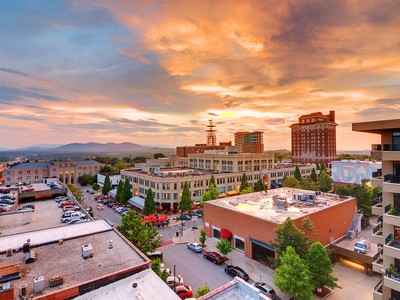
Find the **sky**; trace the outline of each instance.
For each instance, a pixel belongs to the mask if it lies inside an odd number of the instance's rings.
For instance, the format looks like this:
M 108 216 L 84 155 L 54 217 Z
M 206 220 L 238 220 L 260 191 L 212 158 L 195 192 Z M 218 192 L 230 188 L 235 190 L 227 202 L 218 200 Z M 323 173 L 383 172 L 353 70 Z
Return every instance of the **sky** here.
M 209 1 L 173 0 L 169 1 L 99 0 L 62 1 L 28 0 L 24 1 L 4 0 L 0 2 L 0 133 L 4 138 L 0 148 L 15 148 L 41 144 L 65 144 L 75 142 L 129 142 L 145 145 L 180 146 L 206 142 L 205 126 L 211 117 L 217 128 L 218 142 L 233 140 L 234 131 L 264 131 L 265 149 L 290 149 L 290 125 L 297 122 L 301 115 L 319 111 L 327 115 L 331 109 L 336 111 L 337 150 L 366 150 L 379 141 L 378 135 L 351 132 L 351 123 L 356 122 L 400 118 L 400 1 L 336 0 L 264 1 Z

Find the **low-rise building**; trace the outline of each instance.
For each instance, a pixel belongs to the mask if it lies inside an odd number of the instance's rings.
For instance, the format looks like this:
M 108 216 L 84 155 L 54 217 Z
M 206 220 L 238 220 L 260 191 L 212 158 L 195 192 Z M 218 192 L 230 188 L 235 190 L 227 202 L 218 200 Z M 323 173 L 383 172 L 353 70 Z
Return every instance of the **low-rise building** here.
M 276 237 L 275 228 L 290 216 L 299 228 L 304 217 L 309 217 L 314 225 L 315 233 L 309 236 L 311 241 L 319 241 L 325 246 L 345 235 L 357 210 L 357 200 L 353 197 L 344 197 L 332 194 L 289 188 L 279 188 L 257 193 L 245 194 L 217 200 L 208 201 L 204 203 L 204 229 L 207 235 L 218 239 L 222 237 L 231 239 L 233 248 L 243 251 L 245 255 L 268 265 L 268 257 L 275 257 L 275 252 L 272 243 Z

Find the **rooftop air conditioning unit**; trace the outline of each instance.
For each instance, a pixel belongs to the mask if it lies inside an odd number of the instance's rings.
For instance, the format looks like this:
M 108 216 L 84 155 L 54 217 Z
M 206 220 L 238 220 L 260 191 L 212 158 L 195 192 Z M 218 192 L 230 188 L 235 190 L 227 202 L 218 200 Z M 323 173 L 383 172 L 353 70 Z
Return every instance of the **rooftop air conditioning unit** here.
M 91 244 L 85 244 L 87 245 L 82 245 L 82 256 L 84 259 L 89 258 L 93 256 L 93 248 Z
M 34 277 L 33 282 L 34 287 L 33 291 L 34 293 L 38 293 L 44 290 L 44 286 L 45 282 L 44 281 L 44 277 L 42 276 L 38 276 L 40 277 Z

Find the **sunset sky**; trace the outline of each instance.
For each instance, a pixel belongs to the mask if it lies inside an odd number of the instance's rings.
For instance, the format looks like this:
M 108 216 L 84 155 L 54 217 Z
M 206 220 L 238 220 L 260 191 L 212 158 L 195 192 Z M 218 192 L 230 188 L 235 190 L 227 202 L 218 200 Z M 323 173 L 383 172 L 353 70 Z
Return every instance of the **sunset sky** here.
M 370 149 L 370 144 L 379 142 L 377 136 L 350 131 L 353 122 L 400 118 L 400 1 L 330 1 L 260 1 L 189 1 L 115 1 L 77 1 L 8 0 L 0 2 L 0 112 L 2 144 L 0 148 L 15 148 L 38 144 L 65 144 L 73 142 L 129 142 L 145 145 L 175 146 L 206 142 L 205 126 L 211 115 L 218 128 L 218 141 L 233 140 L 234 131 L 264 130 L 265 149 L 290 148 L 290 126 L 303 114 L 320 111 L 327 115 L 331 109 L 337 112 L 337 150 L 353 150 Z

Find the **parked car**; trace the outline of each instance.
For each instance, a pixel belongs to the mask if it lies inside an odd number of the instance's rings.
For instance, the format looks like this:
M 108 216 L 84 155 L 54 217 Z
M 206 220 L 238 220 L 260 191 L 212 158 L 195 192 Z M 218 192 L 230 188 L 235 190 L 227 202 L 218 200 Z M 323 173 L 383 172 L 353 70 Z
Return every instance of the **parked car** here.
M 65 206 L 62 208 L 63 212 L 68 211 L 79 211 L 80 209 L 80 207 L 78 206 L 72 205 L 69 205 Z
M 79 212 L 72 212 L 72 213 L 66 216 L 62 216 L 61 218 L 61 222 L 67 222 L 67 223 L 73 220 L 82 220 L 86 218 L 86 215 Z
M 97 209 L 102 210 L 104 209 L 104 205 L 102 204 L 98 204 L 97 207 Z
M 201 244 L 195 243 L 191 242 L 193 243 L 188 243 L 187 245 L 188 249 L 192 250 L 193 252 L 200 253 L 204 250 L 203 249 L 200 245 Z
M 0 213 L 7 212 L 11 212 L 12 210 L 12 208 L 1 206 L 0 207 Z
M 26 204 L 21 206 L 17 209 L 20 210 L 26 210 L 30 209 L 34 210 L 35 209 L 35 205 L 33 204 Z
M 95 191 L 91 190 L 90 189 L 89 194 L 93 194 L 91 195 L 95 194 Z
M 257 282 L 253 285 L 258 289 L 259 289 L 261 293 L 272 299 L 277 299 L 277 298 L 276 294 L 273 288 L 267 284 L 263 282 Z
M 68 196 L 57 196 L 55 199 L 56 202 L 58 203 L 62 201 L 66 201 L 70 199 L 69 198 Z
M 191 217 L 195 217 L 194 216 L 202 218 L 201 217 L 203 216 L 196 211 L 191 211 L 187 214 Z
M 0 203 L 0 207 L 3 207 L 12 209 L 13 206 L 8 204 L 2 203 Z
M 181 299 L 191 298 L 193 295 L 192 288 L 189 286 L 184 285 L 180 285 L 180 286 L 175 287 L 175 292 L 179 297 Z
M 15 200 L 6 199 L 2 199 L 1 198 L 0 203 L 4 204 L 13 205 L 15 204 Z
M 69 225 L 79 223 L 85 222 L 88 220 L 77 219 L 76 219 L 69 221 L 67 224 Z
M 16 200 L 15 199 L 15 197 L 10 195 L 4 195 L 0 197 L 0 199 Z
M 202 218 L 204 215 L 204 211 L 201 209 L 197 210 L 196 213 L 200 215 Z
M 221 264 L 223 261 L 223 257 L 219 254 L 216 252 L 205 252 L 203 255 L 204 258 L 209 260 L 213 262 L 215 264 Z
M 179 275 L 180 276 L 176 276 L 178 277 L 171 275 L 167 278 L 166 282 L 169 287 L 173 289 L 173 288 L 184 284 L 183 277 Z
M 109 200 L 106 200 L 102 203 L 105 205 L 107 205 L 112 202 L 112 201 L 108 199 Z
M 21 192 L 32 192 L 36 189 L 32 186 L 23 186 L 23 189 L 22 187 Z
M 246 281 L 250 280 L 248 275 L 244 270 L 237 266 L 231 265 L 227 265 L 224 270 L 226 274 L 227 274 L 233 277 L 237 276 L 241 278 Z
M 120 210 L 118 212 L 121 214 L 127 211 L 129 211 L 129 209 L 125 207 Z
M 129 211 L 130 210 L 122 212 L 122 214 L 120 215 L 125 216 Z
M 65 206 L 73 206 L 74 204 L 73 202 L 67 201 L 63 201 L 59 203 L 58 206 L 58 207 L 63 208 Z
M 179 220 L 191 220 L 191 217 L 189 215 L 185 214 L 181 214 L 179 217 Z
M 7 194 L 11 192 L 10 188 L 0 188 L 0 193 L 5 194 Z

